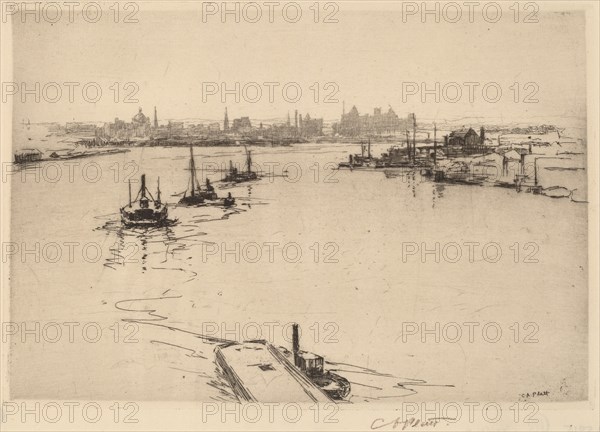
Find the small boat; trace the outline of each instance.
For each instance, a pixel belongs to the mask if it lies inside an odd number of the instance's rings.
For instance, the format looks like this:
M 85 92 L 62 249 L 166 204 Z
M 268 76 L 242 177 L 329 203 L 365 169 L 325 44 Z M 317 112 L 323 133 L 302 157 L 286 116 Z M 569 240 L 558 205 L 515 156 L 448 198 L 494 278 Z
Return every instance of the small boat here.
M 252 170 L 252 166 L 251 151 L 244 146 L 246 150 L 246 164 L 244 170 L 238 170 L 238 168 L 233 166 L 231 159 L 230 164 L 229 171 L 225 177 L 224 177 L 223 181 L 227 182 L 231 182 L 238 183 L 255 180 L 259 178 L 258 174 Z
M 160 186 L 158 181 L 157 194 L 156 200 L 146 187 L 145 178 L 145 174 L 141 174 L 141 187 L 136 197 L 132 202 L 131 185 L 129 181 L 129 204 L 120 209 L 122 223 L 126 226 L 138 226 L 142 227 L 161 226 L 166 223 L 168 214 L 167 206 L 162 203 L 160 197 Z
M 235 199 L 229 191 L 227 198 L 221 199 L 219 198 L 208 178 L 207 177 L 206 182 L 205 189 L 200 189 L 197 193 L 197 195 L 203 198 L 206 205 L 215 205 L 217 206 L 222 205 L 226 207 L 234 206 L 235 202 Z
M 235 203 L 235 197 L 234 199 L 229 191 L 228 195 L 223 201 L 224 206 L 229 207 L 234 205 Z
M 293 324 L 292 329 L 292 337 L 294 364 L 309 379 L 323 391 L 332 399 L 337 400 L 341 400 L 345 398 L 350 394 L 351 388 L 350 382 L 345 378 L 330 371 L 324 371 L 324 358 L 317 354 L 300 350 L 299 333 L 299 329 L 298 324 Z
M 554 186 L 543 189 L 541 193 L 545 196 L 547 196 L 553 198 L 567 198 L 571 196 L 572 195 L 572 191 L 564 187 L 560 186 Z
M 341 162 L 338 164 L 338 168 L 349 168 L 349 169 L 369 167 L 378 168 L 384 166 L 376 166 L 380 162 L 374 158 L 371 153 L 371 143 L 369 137 L 368 142 L 360 141 L 361 149 L 361 154 L 350 154 L 349 157 L 348 162 Z M 365 149 L 368 152 L 365 156 Z

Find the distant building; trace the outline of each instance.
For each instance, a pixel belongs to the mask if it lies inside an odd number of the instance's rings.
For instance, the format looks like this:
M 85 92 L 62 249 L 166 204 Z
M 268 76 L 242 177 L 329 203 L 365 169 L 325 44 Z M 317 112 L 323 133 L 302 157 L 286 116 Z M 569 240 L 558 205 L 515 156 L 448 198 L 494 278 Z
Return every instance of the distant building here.
M 224 117 L 223 130 L 225 132 L 229 132 L 230 128 L 228 116 L 227 108 L 225 108 L 225 113 Z
M 202 124 L 196 124 L 192 125 L 188 125 L 187 130 L 188 135 L 191 136 L 205 136 L 208 132 L 208 128 L 206 127 Z
M 364 129 L 365 134 L 367 129 L 365 119 L 361 119 L 361 117 L 356 107 L 354 105 L 348 114 L 343 113 L 341 119 L 340 123 L 337 125 L 336 132 L 341 135 L 348 136 L 356 136 L 361 135 Z
M 466 131 L 457 131 L 451 132 L 448 138 L 448 145 L 452 146 L 461 147 L 466 150 L 472 148 L 481 146 L 481 140 L 478 134 L 471 128 Z
M 125 121 L 115 118 L 114 123 L 105 123 L 102 128 L 99 135 L 114 138 L 121 139 L 125 139 L 132 135 L 132 128 L 127 125 Z
M 375 135 L 394 135 L 398 133 L 403 133 L 409 125 L 409 118 L 401 120 L 391 107 L 384 113 L 381 108 L 375 108 L 372 116 L 368 114 L 360 115 L 356 107 L 355 105 L 347 114 L 344 112 L 339 123 L 335 124 L 333 127 L 335 133 L 345 136 L 357 136 L 370 134 Z
M 299 117 L 299 125 L 298 123 L 299 134 L 301 137 L 308 138 L 323 135 L 323 118 L 317 119 L 318 118 L 312 119 L 309 114 L 306 114 L 303 118 L 301 114 Z
M 250 117 L 241 117 L 241 118 L 233 120 L 232 131 L 238 133 L 247 133 L 251 132 L 252 128 L 251 122 L 249 118 Z
M 159 129 L 158 124 L 157 111 L 155 106 L 154 109 L 154 117 L 153 121 L 142 112 L 142 108 L 140 107 L 137 114 L 132 117 L 131 123 L 128 123 L 115 117 L 114 122 L 111 122 L 104 123 L 103 127 L 96 128 L 95 133 L 96 137 L 101 138 L 107 138 L 117 140 L 128 140 L 135 137 L 138 138 L 145 138 L 157 135 Z
M 135 137 L 147 137 L 150 133 L 150 118 L 144 115 L 140 106 L 138 113 L 132 118 L 133 129 Z
M 96 128 L 95 124 L 88 123 L 66 122 L 65 129 L 66 133 L 90 134 L 93 135 L 95 134 Z
M 184 124 L 183 122 L 179 122 L 169 121 L 168 124 L 168 134 L 170 138 L 174 137 L 183 136 L 185 132 L 184 131 Z
M 454 131 L 449 134 L 444 136 L 444 145 L 447 151 L 446 152 L 449 156 L 453 156 L 461 154 L 469 154 L 480 153 L 484 151 L 485 143 L 484 141 L 485 137 L 485 131 L 483 127 L 481 129 L 482 137 L 477 134 L 471 127 L 468 130 Z

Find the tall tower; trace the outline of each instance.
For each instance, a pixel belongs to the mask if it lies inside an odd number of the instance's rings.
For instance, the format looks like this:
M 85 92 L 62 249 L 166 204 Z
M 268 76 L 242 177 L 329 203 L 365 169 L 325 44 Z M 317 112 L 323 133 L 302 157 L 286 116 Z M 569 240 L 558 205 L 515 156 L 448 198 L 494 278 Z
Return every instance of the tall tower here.
M 290 114 L 288 110 L 287 117 L 287 121 L 286 123 L 288 127 L 291 125 L 290 116 Z
M 153 125 L 156 130 L 158 127 L 157 110 L 155 105 L 154 110 L 154 120 Z
M 296 108 L 295 113 L 295 129 L 298 129 L 298 111 Z
M 225 108 L 224 122 L 223 129 L 226 132 L 230 131 L 229 130 L 229 122 L 227 108 Z

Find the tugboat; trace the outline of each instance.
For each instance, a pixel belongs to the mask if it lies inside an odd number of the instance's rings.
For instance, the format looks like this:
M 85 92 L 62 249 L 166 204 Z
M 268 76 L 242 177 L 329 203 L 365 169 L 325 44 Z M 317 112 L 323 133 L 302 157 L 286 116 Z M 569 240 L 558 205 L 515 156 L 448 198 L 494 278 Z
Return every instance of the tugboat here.
M 206 185 L 204 190 L 200 190 L 199 193 L 204 199 L 205 200 L 210 201 L 214 201 L 218 200 L 218 196 L 208 178 L 206 178 Z
M 206 204 L 219 205 L 223 205 L 227 207 L 231 206 L 235 204 L 235 199 L 229 193 L 227 198 L 220 200 L 208 177 L 206 180 L 205 190 L 201 188 L 196 176 L 196 171 L 193 153 L 193 148 L 190 144 L 190 162 L 189 166 L 190 174 L 190 195 L 187 195 L 187 189 L 179 203 L 183 205 L 190 206 Z
M 132 202 L 131 185 L 129 181 L 129 204 L 120 209 L 122 223 L 126 226 L 140 226 L 144 227 L 157 226 L 161 226 L 166 223 L 168 214 L 167 206 L 162 204 L 160 197 L 160 185 L 158 179 L 157 195 L 156 200 L 146 187 L 145 178 L 145 174 L 141 174 L 141 186 L 136 198 Z
M 294 362 L 295 366 L 310 379 L 313 383 L 319 387 L 331 398 L 335 400 L 342 400 L 350 394 L 351 386 L 347 379 L 330 371 L 324 371 L 324 358 L 314 353 L 303 351 L 300 350 L 299 336 L 299 329 L 298 324 L 293 324 L 292 328 L 293 332 L 292 338 Z
M 246 151 L 246 164 L 245 168 L 242 172 L 235 167 L 230 159 L 230 164 L 229 171 L 223 180 L 226 182 L 230 182 L 239 183 L 258 179 L 258 174 L 252 170 L 252 166 L 251 151 L 244 146 Z

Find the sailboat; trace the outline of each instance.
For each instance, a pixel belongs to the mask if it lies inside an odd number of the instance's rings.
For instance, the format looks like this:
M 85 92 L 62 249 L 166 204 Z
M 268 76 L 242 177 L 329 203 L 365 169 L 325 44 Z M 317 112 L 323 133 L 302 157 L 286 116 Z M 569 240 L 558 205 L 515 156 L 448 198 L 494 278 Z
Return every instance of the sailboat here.
M 227 206 L 231 206 L 235 204 L 235 199 L 229 193 L 227 198 L 220 200 L 208 177 L 206 180 L 205 189 L 201 188 L 196 176 L 196 170 L 193 152 L 193 148 L 190 144 L 190 161 L 189 165 L 190 175 L 190 194 L 188 195 L 186 190 L 183 197 L 178 203 L 189 206 L 205 204 L 214 204 Z
M 196 205 L 204 203 L 205 199 L 203 195 L 200 193 L 201 189 L 196 177 L 196 172 L 195 163 L 193 155 L 193 148 L 190 144 L 190 160 L 189 164 L 190 178 L 190 193 L 188 196 L 187 189 L 184 193 L 184 195 L 179 202 L 179 204 L 188 205 Z
M 122 223 L 126 226 L 162 226 L 167 220 L 168 213 L 167 206 L 161 202 L 160 183 L 158 179 L 157 195 L 155 199 L 147 188 L 145 180 L 145 174 L 141 174 L 141 187 L 136 197 L 132 201 L 131 186 L 131 182 L 129 182 L 129 204 L 120 209 Z
M 232 162 L 230 159 L 230 166 L 229 171 L 223 180 L 226 182 L 233 182 L 237 183 L 254 180 L 258 180 L 258 174 L 252 170 L 252 166 L 251 151 L 244 146 L 246 151 L 246 164 L 245 169 L 241 171 L 234 167 Z

